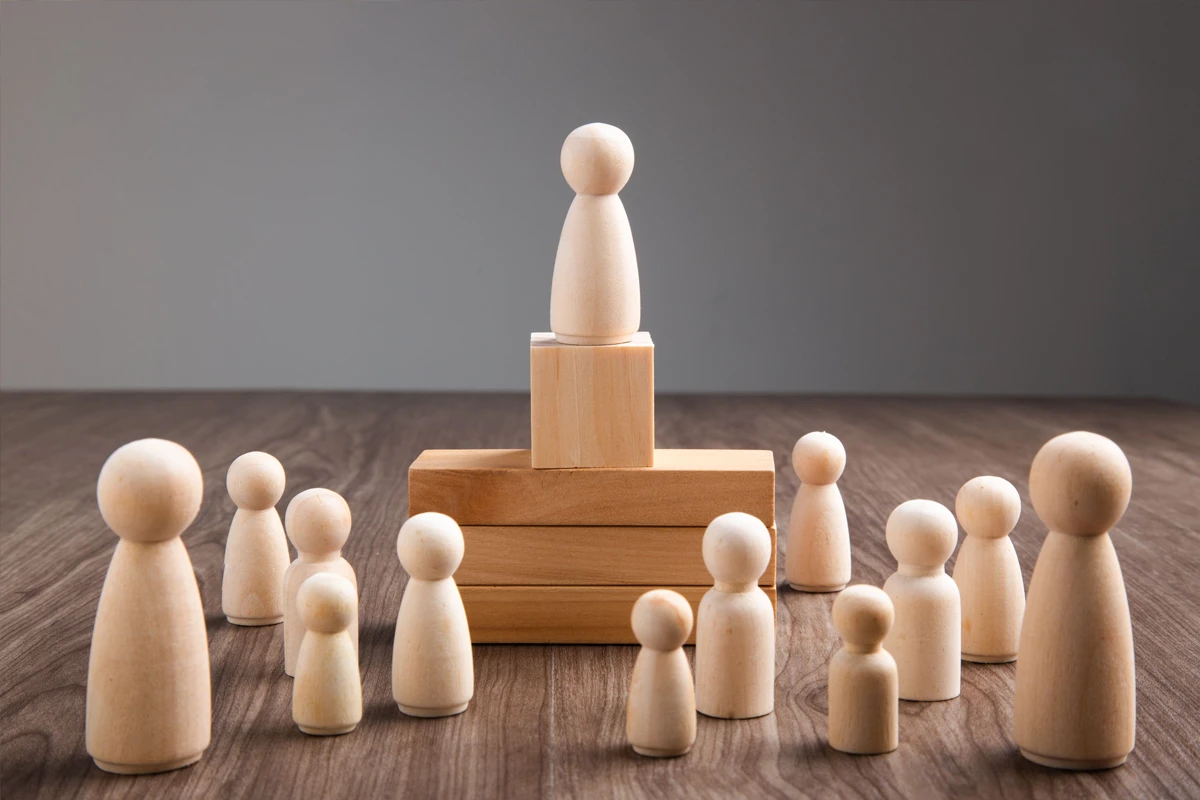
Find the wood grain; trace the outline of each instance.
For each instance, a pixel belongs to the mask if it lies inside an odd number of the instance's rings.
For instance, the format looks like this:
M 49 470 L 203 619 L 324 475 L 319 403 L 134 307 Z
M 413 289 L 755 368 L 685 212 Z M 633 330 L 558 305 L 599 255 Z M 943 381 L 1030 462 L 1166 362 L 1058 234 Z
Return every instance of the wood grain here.
M 458 585 L 694 585 L 711 584 L 712 578 L 704 563 L 701 548 L 705 527 L 537 526 L 462 526 L 466 553 L 454 577 Z M 774 586 L 776 570 L 775 550 L 759 584 Z M 776 542 L 776 530 L 770 527 L 772 543 Z
M 921 496 L 950 505 L 963 482 L 977 475 L 994 474 L 1013 482 L 1023 498 L 1023 515 L 1012 536 L 1027 583 L 1045 532 L 1028 503 L 1027 475 L 1034 453 L 1053 435 L 1080 427 L 1112 437 L 1127 453 L 1135 476 L 1132 504 L 1112 535 L 1127 582 L 1137 662 L 1137 744 L 1126 765 L 1108 772 L 1077 774 L 1047 770 L 1020 759 L 1012 737 L 1013 665 L 963 665 L 963 696 L 946 703 L 901 703 L 901 747 L 885 757 L 857 757 L 833 752 L 826 744 L 826 663 L 839 644 L 829 619 L 833 597 L 780 590 L 778 598 L 776 712 L 762 719 L 736 722 L 699 718 L 696 748 L 684 759 L 650 760 L 635 756 L 624 740 L 625 698 L 637 648 L 625 646 L 475 646 L 476 693 L 468 713 L 442 721 L 401 717 L 391 698 L 391 642 L 404 576 L 395 554 L 395 537 L 407 511 L 404 471 L 424 448 L 528 447 L 529 399 L 515 394 L 0 394 L 0 792 L 5 798 L 186 796 L 643 797 L 1200 797 L 1200 582 L 1200 409 L 1158 401 L 659 396 L 656 434 L 663 447 L 766 448 L 774 451 L 782 527 L 797 486 L 787 458 L 798 435 L 811 430 L 831 430 L 845 443 L 849 462 L 841 482 L 853 544 L 853 582 L 880 584 L 895 569 L 882 538 L 886 515 L 903 500 Z M 90 635 L 105 570 L 117 541 L 96 510 L 95 481 L 104 459 L 121 443 L 154 434 L 191 448 L 205 473 L 205 501 L 197 521 L 183 536 L 198 576 L 208 622 L 214 686 L 213 742 L 200 763 L 178 772 L 135 778 L 106 775 L 94 768 L 83 747 L 84 691 Z M 226 623 L 219 605 L 223 546 L 234 508 L 224 489 L 225 471 L 236 456 L 256 448 L 277 455 L 289 472 L 282 508 L 301 489 L 324 485 L 347 497 L 355 522 L 345 553 L 360 577 L 365 717 L 355 733 L 328 741 L 299 734 L 290 717 L 291 682 L 281 674 L 281 628 L 237 628 Z
M 711 586 L 685 586 L 656 584 L 647 586 L 461 586 L 459 590 L 466 608 L 473 643 L 506 643 L 637 644 L 631 626 L 631 615 L 634 604 L 643 593 L 655 588 L 669 588 L 683 596 L 692 606 L 693 614 L 698 615 L 699 602 Z M 775 605 L 776 586 L 761 587 Z M 687 644 L 695 644 L 695 629 L 687 639 Z
M 774 526 L 774 471 L 771 451 L 730 449 L 656 449 L 654 466 L 641 468 L 533 469 L 529 450 L 462 450 L 431 450 L 423 452 L 409 467 L 409 514 L 436 511 L 450 515 L 462 525 L 705 526 L 722 513 L 740 511 L 755 515 L 769 527 Z

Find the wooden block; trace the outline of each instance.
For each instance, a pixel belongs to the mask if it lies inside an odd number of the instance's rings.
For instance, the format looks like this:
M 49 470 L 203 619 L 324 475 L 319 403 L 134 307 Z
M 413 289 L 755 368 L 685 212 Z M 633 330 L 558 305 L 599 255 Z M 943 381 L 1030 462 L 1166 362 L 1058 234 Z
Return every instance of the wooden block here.
M 705 527 L 464 526 L 465 556 L 454 577 L 459 585 L 699 585 L 713 581 L 702 559 L 701 545 Z M 774 585 L 776 570 L 775 547 L 777 533 L 771 528 L 771 562 L 759 581 L 762 586 Z
M 696 586 L 461 586 L 460 591 L 466 610 L 473 643 L 572 644 L 636 644 L 630 623 L 633 605 L 643 593 L 653 588 L 670 588 L 686 598 L 696 614 L 703 596 L 711 585 Z M 775 606 L 776 602 L 776 586 L 762 587 Z M 694 644 L 694 629 L 686 643 Z
M 654 462 L 654 346 L 648 333 L 638 331 L 630 342 L 603 346 L 568 345 L 558 342 L 553 333 L 531 333 L 530 352 L 532 462 L 534 468 L 650 467 Z
M 769 528 L 774 526 L 774 456 L 769 450 L 656 450 L 654 467 L 545 470 L 532 469 L 530 450 L 426 450 L 409 468 L 409 514 L 436 510 L 452 517 L 461 525 L 707 526 L 718 515 L 739 510 L 760 518 Z

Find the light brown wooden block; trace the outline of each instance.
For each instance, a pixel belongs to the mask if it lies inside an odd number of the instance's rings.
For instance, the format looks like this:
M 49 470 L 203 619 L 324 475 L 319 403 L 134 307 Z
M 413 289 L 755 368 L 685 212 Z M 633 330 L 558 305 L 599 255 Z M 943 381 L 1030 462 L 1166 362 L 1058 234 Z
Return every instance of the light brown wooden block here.
M 409 468 L 409 516 L 433 510 L 449 515 L 461 525 L 601 525 L 624 526 L 706 526 L 719 514 L 741 510 L 759 518 L 769 527 L 774 526 L 774 454 L 766 450 L 656 450 L 654 467 L 545 470 L 532 469 L 530 450 L 426 450 Z
M 698 586 L 459 586 L 466 610 L 473 643 L 576 644 L 636 644 L 631 625 L 632 606 L 643 593 L 652 588 L 669 588 L 685 597 L 695 613 L 704 594 L 712 588 L 711 584 Z M 762 588 L 776 606 L 776 586 Z M 686 643 L 694 643 L 694 629 Z
M 705 527 L 581 527 L 559 526 L 467 526 L 462 528 L 466 544 L 465 556 L 454 577 L 458 585 L 701 585 L 713 581 L 702 559 L 701 545 Z M 765 586 L 774 584 L 776 571 L 776 530 L 771 528 L 771 561 L 758 583 Z
M 648 333 L 639 331 L 629 343 L 599 346 L 566 345 L 556 341 L 554 333 L 531 333 L 530 352 L 532 467 L 537 468 L 650 467 L 654 462 L 654 346 Z

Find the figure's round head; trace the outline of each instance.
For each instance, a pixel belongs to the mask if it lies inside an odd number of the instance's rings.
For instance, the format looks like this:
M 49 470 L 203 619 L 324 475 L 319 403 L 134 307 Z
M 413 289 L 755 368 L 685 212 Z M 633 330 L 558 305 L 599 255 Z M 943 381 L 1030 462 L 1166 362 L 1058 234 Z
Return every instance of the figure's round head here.
M 616 194 L 624 187 L 631 175 L 634 164 L 634 152 L 630 138 L 620 129 L 604 123 L 592 123 L 577 128 L 568 135 L 561 150 L 560 161 L 563 174 L 571 188 L 578 194 L 593 195 Z
M 822 485 L 835 483 L 841 476 L 846 464 L 846 452 L 840 440 L 827 432 L 812 432 L 805 435 L 798 440 L 792 452 L 792 463 L 795 471 L 802 483 Z
M 435 512 L 425 512 L 411 517 L 402 526 L 397 537 L 397 551 L 401 564 L 411 577 L 421 580 L 441 580 L 451 577 L 457 569 L 464 555 L 464 539 L 458 524 L 449 516 Z
M 1006 536 L 1015 528 L 1021 514 L 1021 499 L 1015 487 L 1005 479 L 993 476 L 981 476 L 970 480 L 961 487 L 956 497 L 955 512 L 959 523 L 968 534 L 981 538 L 994 539 Z
M 634 634 L 639 643 L 648 649 L 660 651 L 671 651 L 683 645 L 691 631 L 694 619 L 691 607 L 684 597 L 673 591 L 665 589 L 656 589 L 644 593 L 635 603 L 632 614 L 632 626 Z
M 744 512 L 732 512 L 718 516 L 707 528 L 703 537 L 702 550 L 703 559 L 708 570 L 717 581 L 738 584 L 753 584 L 763 575 L 770 561 L 771 553 L 771 540 L 769 531 L 758 518 Z
M 934 501 L 918 499 L 902 503 L 891 514 L 886 524 L 886 541 L 889 549 L 900 565 L 931 568 L 942 566 L 952 553 L 957 542 L 958 527 L 954 516 L 945 506 Z
M 241 509 L 254 510 L 264 510 L 274 507 L 283 495 L 286 479 L 282 464 L 274 457 L 264 452 L 255 451 L 244 454 L 233 461 L 227 473 L 227 489 L 236 506 Z
M 1042 447 L 1032 462 L 1029 479 L 1031 501 L 1037 514 L 1052 531 L 1073 535 L 1096 535 L 1108 532 L 1120 519 L 1128 506 L 1132 489 L 1132 478 L 1130 466 L 1122 450 L 1109 439 L 1093 433 L 1079 431 L 1056 436 Z
M 324 634 L 333 634 L 347 629 L 353 620 L 357 604 L 357 593 L 352 583 L 344 577 L 331 573 L 317 573 L 306 579 L 299 587 L 296 598 L 296 606 L 300 619 L 306 630 Z
M 142 439 L 123 445 L 111 454 L 101 469 L 97 485 L 98 506 L 105 523 L 123 540 L 142 543 L 162 542 L 179 536 L 193 522 L 199 511 L 203 493 L 203 480 L 200 467 L 190 452 L 179 444 L 161 439 Z
M 285 528 L 289 539 L 299 552 L 317 554 L 333 553 L 342 549 L 348 538 L 351 528 L 351 511 L 345 500 L 337 493 L 324 488 L 312 488 L 297 494 L 290 502 L 285 513 Z
M 879 645 L 885 639 L 894 621 L 894 606 L 887 593 L 877 587 L 862 584 L 846 587 L 834 601 L 832 612 L 833 623 L 839 634 L 847 644 L 868 648 Z

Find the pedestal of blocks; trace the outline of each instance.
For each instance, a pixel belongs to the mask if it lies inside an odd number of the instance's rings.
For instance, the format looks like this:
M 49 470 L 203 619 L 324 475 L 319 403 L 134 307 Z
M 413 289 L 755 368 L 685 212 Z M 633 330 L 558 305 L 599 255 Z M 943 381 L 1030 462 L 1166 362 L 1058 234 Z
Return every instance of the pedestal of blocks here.
M 772 560 L 758 583 L 775 602 L 774 457 L 770 451 L 653 449 L 653 344 L 646 333 L 622 345 L 582 346 L 558 344 L 549 333 L 531 337 L 531 396 L 532 450 L 426 450 L 409 469 L 409 514 L 436 511 L 452 516 L 464 530 L 465 554 L 456 575 L 474 643 L 635 643 L 629 617 L 638 596 L 652 588 L 674 588 L 696 608 L 713 581 L 702 559 L 702 538 L 708 524 L 720 514 L 740 510 L 762 519 L 772 536 Z

